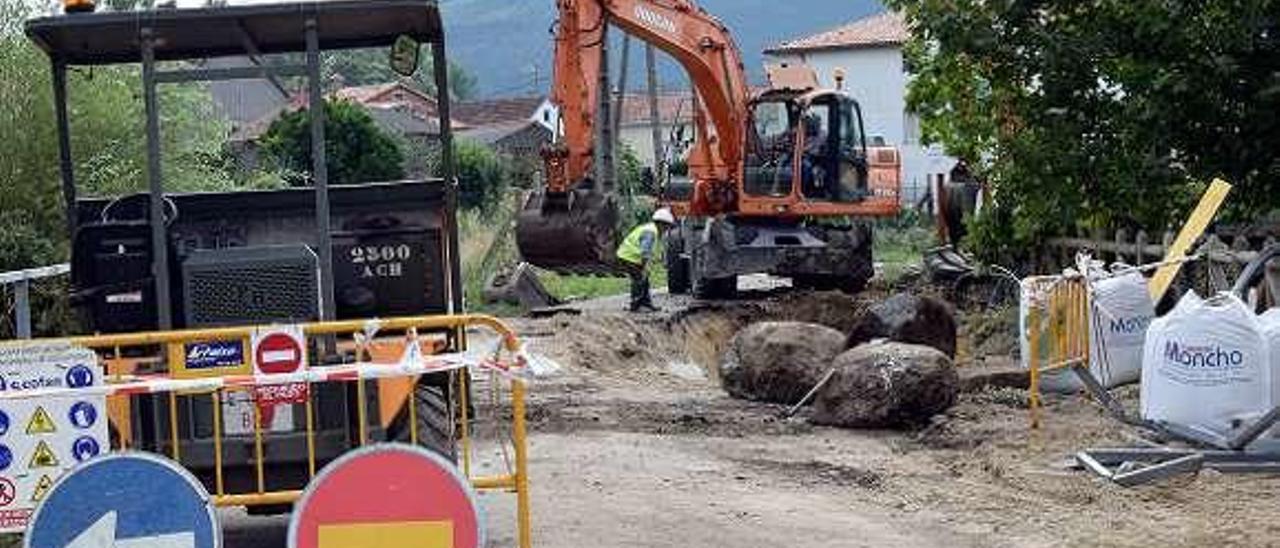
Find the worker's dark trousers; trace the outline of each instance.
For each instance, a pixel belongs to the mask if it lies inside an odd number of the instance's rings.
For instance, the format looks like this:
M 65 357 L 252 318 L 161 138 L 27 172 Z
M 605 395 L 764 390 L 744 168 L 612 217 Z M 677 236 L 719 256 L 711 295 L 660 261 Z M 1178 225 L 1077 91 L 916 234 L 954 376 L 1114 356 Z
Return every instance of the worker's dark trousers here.
M 641 265 L 636 264 L 625 261 L 621 261 L 630 281 L 631 285 L 630 292 L 630 308 L 634 310 L 646 305 L 652 306 L 650 291 L 650 283 L 646 269 Z

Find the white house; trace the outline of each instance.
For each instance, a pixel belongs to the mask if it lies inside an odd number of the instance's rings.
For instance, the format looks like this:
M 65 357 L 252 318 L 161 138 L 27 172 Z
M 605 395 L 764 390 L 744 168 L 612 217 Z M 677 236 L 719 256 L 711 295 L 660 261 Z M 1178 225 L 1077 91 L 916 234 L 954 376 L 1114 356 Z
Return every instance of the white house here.
M 813 66 L 823 87 L 836 87 L 836 74 L 841 71 L 845 76 L 843 87 L 859 101 L 869 144 L 881 138 L 885 144 L 898 147 L 903 157 L 903 197 L 906 204 L 917 203 L 926 193 L 931 181 L 940 177 L 945 180 L 957 161 L 953 158 L 946 156 L 939 147 L 924 147 L 919 142 L 919 120 L 906 109 L 907 85 L 910 79 L 904 62 L 903 47 L 909 36 L 909 31 L 902 16 L 891 11 L 859 20 L 825 32 L 784 42 L 765 51 L 775 61 Z
M 629 147 L 643 166 L 653 168 L 656 160 L 653 140 L 652 119 L 648 95 L 644 93 L 627 93 L 622 101 L 618 140 L 625 146 Z M 689 141 L 693 135 L 693 105 L 691 91 L 663 92 L 658 94 L 658 117 L 663 148 L 663 157 L 669 159 L 682 157 L 685 149 L 677 143 L 678 148 L 673 150 L 673 137 L 679 137 Z

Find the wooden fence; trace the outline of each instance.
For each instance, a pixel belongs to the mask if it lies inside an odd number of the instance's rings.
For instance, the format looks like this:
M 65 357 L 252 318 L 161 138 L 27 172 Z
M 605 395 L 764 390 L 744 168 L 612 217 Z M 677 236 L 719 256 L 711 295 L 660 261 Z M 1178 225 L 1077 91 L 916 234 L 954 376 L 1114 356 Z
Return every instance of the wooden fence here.
M 1038 273 L 1051 273 L 1073 265 L 1077 252 L 1086 251 L 1099 260 L 1136 265 L 1157 262 L 1163 259 L 1177 235 L 1171 231 L 1153 234 L 1143 231 L 1133 232 L 1121 229 L 1113 232 L 1099 231 L 1078 234 L 1074 237 L 1055 238 L 1048 241 L 1035 266 Z M 1184 288 L 1193 287 L 1204 293 L 1228 288 L 1246 264 L 1255 259 L 1262 250 L 1278 242 L 1273 235 L 1260 240 L 1242 235 L 1209 233 L 1201 237 L 1193 249 L 1192 254 L 1201 256 L 1199 260 L 1185 266 L 1179 285 Z

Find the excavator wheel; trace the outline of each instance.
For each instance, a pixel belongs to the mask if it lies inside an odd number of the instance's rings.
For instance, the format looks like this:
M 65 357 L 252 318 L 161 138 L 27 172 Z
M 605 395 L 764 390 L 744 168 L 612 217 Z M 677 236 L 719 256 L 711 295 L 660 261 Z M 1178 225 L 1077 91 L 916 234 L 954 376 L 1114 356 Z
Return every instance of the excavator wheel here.
M 691 286 L 690 259 L 684 255 L 685 242 L 677 229 L 667 236 L 664 256 L 667 275 L 668 292 L 673 295 L 681 295 L 690 293 Z
M 517 244 L 523 260 L 537 267 L 556 272 L 569 274 L 610 275 L 620 273 L 615 256 L 618 243 L 617 227 L 619 216 L 617 204 L 612 197 L 584 189 L 579 189 L 561 194 L 548 193 L 544 190 L 535 190 L 528 195 L 517 220 Z

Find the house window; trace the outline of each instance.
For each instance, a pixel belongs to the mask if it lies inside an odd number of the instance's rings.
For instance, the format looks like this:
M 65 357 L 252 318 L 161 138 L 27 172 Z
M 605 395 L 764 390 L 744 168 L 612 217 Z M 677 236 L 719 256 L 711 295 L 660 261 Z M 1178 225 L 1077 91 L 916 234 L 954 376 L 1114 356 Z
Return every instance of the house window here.
M 543 113 L 543 121 L 546 123 L 550 123 L 551 119 L 551 114 L 549 110 L 544 110 Z

